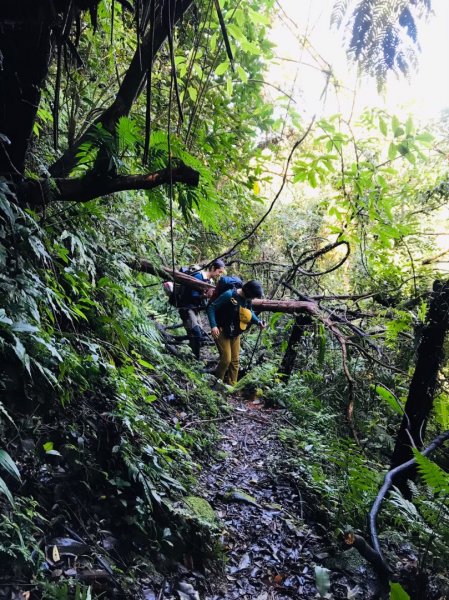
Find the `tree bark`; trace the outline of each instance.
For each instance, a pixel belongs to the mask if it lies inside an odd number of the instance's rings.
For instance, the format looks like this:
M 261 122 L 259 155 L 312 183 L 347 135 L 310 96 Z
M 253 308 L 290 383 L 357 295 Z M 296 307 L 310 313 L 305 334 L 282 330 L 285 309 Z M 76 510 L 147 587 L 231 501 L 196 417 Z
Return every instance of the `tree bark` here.
M 404 409 L 405 413 L 400 427 L 391 461 L 391 469 L 403 464 L 413 458 L 412 446 L 422 449 L 427 423 L 433 404 L 439 370 L 444 358 L 443 346 L 446 334 L 449 327 L 449 284 L 435 281 L 429 307 L 427 323 L 423 330 L 421 340 L 417 352 L 417 358 L 415 370 L 410 386 L 407 401 Z M 402 472 L 395 476 L 394 484 L 406 495 L 410 494 L 406 484 L 407 479 L 415 480 L 416 474 L 416 468 L 412 468 L 406 474 Z
M 292 373 L 297 354 L 297 347 L 305 331 L 305 327 L 311 324 L 311 319 L 309 315 L 299 315 L 296 319 L 291 331 L 288 342 L 278 373 L 284 376 L 284 380 L 287 381 Z
M 30 141 L 43 86 L 48 73 L 51 55 L 51 33 L 56 16 L 51 3 L 32 0 L 2 0 L 0 10 L 0 135 L 0 174 L 9 178 L 23 174 L 25 166 L 25 157 Z
M 28 180 L 16 188 L 20 204 L 25 204 L 31 207 L 38 206 L 57 201 L 65 201 L 86 202 L 115 192 L 140 189 L 152 189 L 161 185 L 171 183 L 182 183 L 193 186 L 197 186 L 199 181 L 199 173 L 186 165 L 172 168 L 171 174 L 168 168 L 149 174 L 120 176 L 110 177 L 89 175 L 78 178 L 74 178 L 47 180 Z M 55 186 L 49 187 L 49 181 L 53 182 Z

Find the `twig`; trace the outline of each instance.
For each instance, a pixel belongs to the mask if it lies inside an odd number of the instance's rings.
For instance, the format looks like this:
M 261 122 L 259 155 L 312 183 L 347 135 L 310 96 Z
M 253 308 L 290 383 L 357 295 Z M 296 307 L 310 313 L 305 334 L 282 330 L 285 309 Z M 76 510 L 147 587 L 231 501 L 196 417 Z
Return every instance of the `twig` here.
M 356 348 L 356 349 L 368 359 L 382 366 L 387 369 L 392 371 L 403 375 L 407 375 L 406 372 L 398 368 L 388 364 L 374 357 L 370 354 L 363 348 L 357 344 L 349 340 L 348 345 Z
M 223 421 L 231 419 L 235 415 L 227 415 L 227 416 L 208 419 L 190 421 L 182 427 L 181 426 L 181 430 L 184 430 L 194 425 L 206 423 Z

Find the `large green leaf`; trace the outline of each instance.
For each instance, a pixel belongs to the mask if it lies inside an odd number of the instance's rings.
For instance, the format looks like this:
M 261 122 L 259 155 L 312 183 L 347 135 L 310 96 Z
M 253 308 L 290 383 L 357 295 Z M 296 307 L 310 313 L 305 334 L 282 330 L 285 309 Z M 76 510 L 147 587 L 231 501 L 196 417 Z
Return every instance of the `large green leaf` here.
M 378 384 L 377 384 L 372 386 L 372 387 L 379 397 L 386 401 L 393 410 L 395 412 L 401 416 L 404 412 L 401 404 L 397 399 L 395 395 L 386 388 Z
M 402 587 L 399 583 L 390 583 L 390 600 L 410 600 L 410 596 L 407 593 Z
M 0 493 L 4 494 L 7 498 L 11 504 L 13 507 L 14 505 L 14 500 L 12 495 L 9 489 L 4 480 L 0 477 Z
M 5 450 L 0 450 L 0 466 L 12 476 L 19 481 L 21 481 L 21 476 L 16 464 Z

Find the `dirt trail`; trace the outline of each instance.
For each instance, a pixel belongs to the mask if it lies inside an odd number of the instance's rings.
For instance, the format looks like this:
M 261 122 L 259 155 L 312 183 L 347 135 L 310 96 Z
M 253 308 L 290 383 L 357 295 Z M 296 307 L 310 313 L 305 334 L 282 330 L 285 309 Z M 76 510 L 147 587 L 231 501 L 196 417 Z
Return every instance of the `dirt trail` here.
M 224 526 L 222 541 L 226 556 L 226 571 L 223 579 L 212 584 L 204 600 L 283 600 L 294 598 L 307 599 L 318 598 L 314 566 L 323 567 L 328 555 L 326 543 L 303 519 L 303 502 L 300 491 L 295 485 L 276 473 L 276 467 L 284 452 L 277 435 L 279 428 L 286 425 L 284 411 L 272 410 L 261 410 L 259 405 L 235 398 L 231 400 L 235 412 L 232 419 L 223 423 L 220 428 L 222 436 L 219 449 L 224 457 L 206 468 L 200 480 L 201 493 L 211 504 Z M 331 576 L 330 598 L 373 598 L 371 594 L 350 596 L 350 590 L 363 591 L 343 573 L 333 572 Z M 360 571 L 358 578 L 364 575 Z

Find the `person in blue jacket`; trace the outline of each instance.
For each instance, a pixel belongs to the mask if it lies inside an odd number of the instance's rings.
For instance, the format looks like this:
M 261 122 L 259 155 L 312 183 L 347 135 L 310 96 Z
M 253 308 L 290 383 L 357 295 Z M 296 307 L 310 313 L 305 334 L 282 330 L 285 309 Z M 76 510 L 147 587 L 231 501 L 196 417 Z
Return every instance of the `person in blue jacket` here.
M 252 299 L 263 297 L 262 285 L 257 280 L 250 280 L 237 290 L 229 290 L 220 295 L 217 299 L 208 306 L 207 311 L 212 335 L 216 343 L 220 356 L 218 365 L 215 372 L 217 378 L 231 385 L 235 384 L 238 378 L 240 345 L 240 334 L 252 323 L 264 329 L 265 325 L 252 310 Z
M 203 292 L 186 287 L 183 296 L 182 307 L 178 310 L 189 339 L 189 344 L 195 357 L 200 360 L 200 351 L 204 336 L 203 324 L 199 310 L 204 306 L 203 304 L 206 296 Z M 212 280 L 217 280 L 225 271 L 225 264 L 221 259 L 216 259 L 206 268 L 193 273 L 192 276 L 201 281 L 209 282 Z

